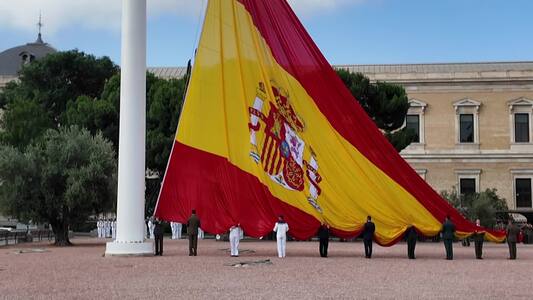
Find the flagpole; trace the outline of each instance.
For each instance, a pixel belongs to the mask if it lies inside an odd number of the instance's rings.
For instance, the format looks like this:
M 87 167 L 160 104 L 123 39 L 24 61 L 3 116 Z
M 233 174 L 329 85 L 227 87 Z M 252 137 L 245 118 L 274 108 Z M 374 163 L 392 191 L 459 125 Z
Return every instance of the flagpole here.
M 145 155 L 146 121 L 146 5 L 146 0 L 122 0 L 121 82 L 118 173 L 117 212 L 117 232 L 115 241 L 107 243 L 105 255 L 149 255 L 153 253 L 153 243 L 145 241 L 144 217 L 145 203 Z

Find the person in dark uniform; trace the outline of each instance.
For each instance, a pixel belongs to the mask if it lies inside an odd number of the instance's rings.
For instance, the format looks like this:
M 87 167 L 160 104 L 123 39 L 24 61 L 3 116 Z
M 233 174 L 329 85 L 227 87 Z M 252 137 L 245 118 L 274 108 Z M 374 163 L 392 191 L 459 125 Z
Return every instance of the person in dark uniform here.
M 514 260 L 516 259 L 517 252 L 516 245 L 518 238 L 519 231 L 518 227 L 514 224 L 513 225 L 513 221 L 510 217 L 508 224 L 506 228 L 506 234 L 510 255 L 509 259 Z
M 415 249 L 418 236 L 418 234 L 414 226 L 412 226 L 408 229 L 406 239 L 407 239 L 408 257 L 410 259 L 415 259 Z
M 363 233 L 363 238 L 365 250 L 365 257 L 370 259 L 372 255 L 372 242 L 375 230 L 375 225 L 371 220 L 371 216 L 367 216 L 367 221 L 364 226 Z
M 154 222 L 154 227 L 155 247 L 155 253 L 156 257 L 157 255 L 162 256 L 163 252 L 163 230 L 162 225 L 160 220 L 156 218 Z
M 473 239 L 475 244 L 475 251 L 476 259 L 482 259 L 482 250 L 484 239 L 485 233 L 482 229 L 479 218 L 476 221 L 476 227 L 475 231 L 473 235 Z
M 446 218 L 443 224 L 442 229 L 442 237 L 444 242 L 446 253 L 446 259 L 449 260 L 453 260 L 453 242 L 455 235 L 455 226 L 451 221 L 448 215 Z
M 187 232 L 189 239 L 189 256 L 197 256 L 197 249 L 198 233 L 198 229 L 200 226 L 200 220 L 198 216 L 196 215 L 196 211 L 193 209 L 190 217 L 187 222 Z
M 328 246 L 329 242 L 329 225 L 322 223 L 318 231 L 319 243 L 319 248 L 320 256 L 323 257 L 327 257 Z

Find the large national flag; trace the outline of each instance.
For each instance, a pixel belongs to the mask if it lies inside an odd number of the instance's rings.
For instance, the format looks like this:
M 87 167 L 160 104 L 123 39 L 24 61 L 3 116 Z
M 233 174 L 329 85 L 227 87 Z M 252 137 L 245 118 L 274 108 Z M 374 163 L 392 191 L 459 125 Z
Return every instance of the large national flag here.
M 382 245 L 392 245 L 402 237 L 407 228 L 414 226 L 422 235 L 431 236 L 438 234 L 445 216 L 449 215 L 457 227 L 459 236 L 467 236 L 476 228 L 443 199 L 404 161 L 372 122 L 323 56 L 285 0 L 211 0 L 208 6 L 190 83 L 155 215 L 165 220 L 185 223 L 192 209 L 196 209 L 204 230 L 211 233 L 224 233 L 235 223 L 240 223 L 247 235 L 261 237 L 271 232 L 278 215 L 284 215 L 290 227 L 290 235 L 300 239 L 307 239 L 315 234 L 321 222 L 329 224 L 337 236 L 354 237 L 361 231 L 367 216 L 371 215 L 376 225 L 376 241 Z M 501 242 L 504 233 L 487 231 L 487 239 Z

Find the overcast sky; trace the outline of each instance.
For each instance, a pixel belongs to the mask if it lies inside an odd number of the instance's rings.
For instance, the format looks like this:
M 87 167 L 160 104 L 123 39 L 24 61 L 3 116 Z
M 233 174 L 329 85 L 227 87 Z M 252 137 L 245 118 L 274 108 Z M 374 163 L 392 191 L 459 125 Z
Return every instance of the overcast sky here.
M 502 61 L 533 60 L 533 1 L 526 0 L 302 0 L 290 0 L 291 5 L 329 61 L 334 64 L 420 63 L 435 62 Z M 116 63 L 120 62 L 120 0 L 0 0 L 0 51 L 36 40 L 39 11 L 43 17 L 43 39 L 60 50 L 77 49 L 100 56 L 109 55 Z M 202 10 L 206 0 L 148 0 L 149 6 L 148 39 L 148 64 L 152 66 L 183 66 L 193 53 Z

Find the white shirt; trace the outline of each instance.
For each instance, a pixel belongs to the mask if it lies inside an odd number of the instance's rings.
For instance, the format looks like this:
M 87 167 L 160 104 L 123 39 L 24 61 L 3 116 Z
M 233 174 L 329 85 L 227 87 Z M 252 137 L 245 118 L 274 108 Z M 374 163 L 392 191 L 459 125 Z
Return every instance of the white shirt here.
M 286 223 L 282 223 L 276 222 L 275 226 L 273 230 L 274 231 L 277 233 L 277 237 L 286 237 L 286 232 L 288 232 L 289 228 L 288 224 Z
M 240 236 L 241 228 L 237 226 L 234 226 L 230 228 L 230 236 L 239 237 L 240 239 Z

